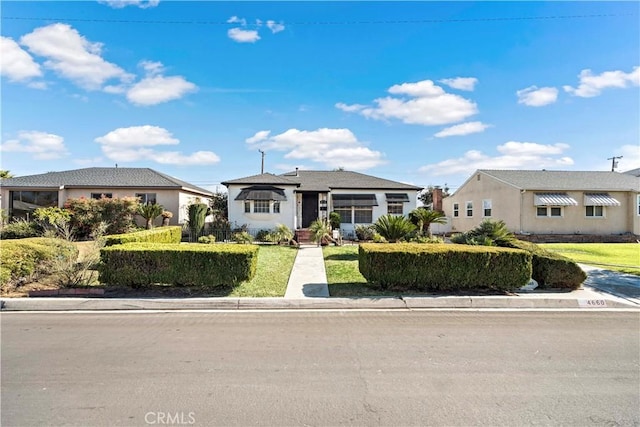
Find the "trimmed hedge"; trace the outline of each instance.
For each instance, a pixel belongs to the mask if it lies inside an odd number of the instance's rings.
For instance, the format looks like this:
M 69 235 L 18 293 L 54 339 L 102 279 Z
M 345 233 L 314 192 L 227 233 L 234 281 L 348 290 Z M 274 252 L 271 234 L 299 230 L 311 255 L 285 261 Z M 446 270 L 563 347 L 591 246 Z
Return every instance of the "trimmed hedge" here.
M 0 260 L 2 267 L 0 274 L 0 283 L 4 285 L 12 281 L 16 282 L 31 278 L 35 275 L 48 272 L 51 268 L 51 265 L 56 259 L 61 258 L 65 261 L 77 259 L 78 253 L 77 247 L 72 243 L 62 239 L 50 238 L 27 238 L 17 240 L 1 241 Z
M 510 247 L 524 250 L 529 252 L 533 255 L 532 264 L 532 278 L 538 282 L 540 288 L 547 288 L 578 289 L 587 277 L 586 273 L 572 260 L 561 255 L 547 250 L 533 243 L 520 240 L 515 240 L 508 243 Z
M 367 281 L 384 289 L 389 288 L 400 290 L 439 291 L 451 291 L 488 288 L 506 291 L 513 291 L 527 284 L 531 277 L 532 265 L 532 255 L 526 251 L 506 248 L 458 245 L 400 243 L 398 244 L 360 244 L 359 249 L 359 269 Z
M 138 242 L 161 243 L 180 243 L 182 235 L 182 228 L 179 226 L 169 226 L 167 227 L 163 227 L 129 233 L 105 236 L 105 246 L 110 246 L 122 244 Z
M 215 245 L 185 244 L 131 243 L 101 248 L 101 262 L 99 267 L 100 281 L 109 284 L 130 286 L 135 288 L 156 283 L 179 285 L 199 285 L 206 286 L 235 285 L 253 278 L 255 274 L 257 265 L 258 247 L 253 245 L 219 244 Z

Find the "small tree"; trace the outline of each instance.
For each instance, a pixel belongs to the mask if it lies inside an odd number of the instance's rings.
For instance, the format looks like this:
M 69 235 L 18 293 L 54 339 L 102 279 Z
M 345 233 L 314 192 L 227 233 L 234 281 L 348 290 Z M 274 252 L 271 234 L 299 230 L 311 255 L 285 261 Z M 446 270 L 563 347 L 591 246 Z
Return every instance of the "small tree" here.
M 136 214 L 140 216 L 145 219 L 146 223 L 146 229 L 152 229 L 154 220 L 163 213 L 164 209 L 162 205 L 156 204 L 139 204 Z
M 10 172 L 9 170 L 0 170 L 0 179 L 7 178 L 12 178 L 13 176 Z
M 420 235 L 424 236 L 425 234 L 432 238 L 430 226 L 434 223 L 439 224 L 446 224 L 446 217 L 444 213 L 427 209 L 421 207 L 414 210 L 410 212 L 409 217 L 412 223 L 417 226 Z
M 426 206 L 430 206 L 433 202 L 433 194 L 434 190 L 439 187 L 429 185 L 426 190 L 422 191 L 418 196 L 418 200 L 419 200 Z M 445 198 L 450 195 L 449 188 L 446 183 L 442 189 L 442 197 Z
M 196 203 L 188 205 L 187 209 L 189 218 L 188 223 L 189 228 L 191 235 L 189 240 L 193 242 L 197 241 L 199 235 L 203 230 L 208 209 L 207 205 L 203 203 Z
M 376 231 L 389 242 L 394 243 L 402 239 L 410 233 L 415 230 L 416 227 L 408 220 L 403 216 L 398 216 L 389 214 L 379 217 L 375 224 Z
M 330 213 L 329 217 L 329 221 L 332 229 L 340 229 L 341 222 L 341 218 L 339 213 L 334 211 Z

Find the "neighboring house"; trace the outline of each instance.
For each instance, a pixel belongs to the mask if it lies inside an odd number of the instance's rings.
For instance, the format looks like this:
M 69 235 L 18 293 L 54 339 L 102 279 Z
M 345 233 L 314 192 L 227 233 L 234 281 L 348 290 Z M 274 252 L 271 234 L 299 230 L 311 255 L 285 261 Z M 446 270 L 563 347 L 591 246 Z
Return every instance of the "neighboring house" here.
M 640 234 L 640 178 L 631 174 L 613 172 L 585 171 L 477 170 L 455 193 L 444 199 L 444 211 L 451 220 L 452 231 L 463 232 L 473 228 L 486 218 L 503 220 L 511 231 L 526 234 L 591 234 L 604 235 L 632 233 L 636 235 Z
M 181 224 L 187 219 L 186 206 L 199 199 L 207 205 L 213 193 L 207 190 L 149 168 L 108 168 L 95 167 L 81 169 L 2 179 L 0 183 L 2 208 L 7 210 L 9 217 L 26 217 L 37 207 L 62 207 L 68 198 L 74 198 L 129 197 L 139 197 L 142 203 L 156 203 L 162 205 L 164 209 L 173 213 L 170 224 Z
M 237 225 L 245 225 L 251 229 L 272 229 L 278 224 L 283 224 L 295 230 L 306 228 L 317 218 L 328 218 L 328 213 L 335 211 L 341 215 L 341 229 L 346 233 L 354 232 L 356 225 L 370 225 L 384 214 L 406 215 L 416 207 L 418 192 L 423 188 L 355 172 L 339 170 L 333 171 L 307 171 L 295 169 L 296 171 L 279 175 L 267 173 L 223 182 L 228 188 L 229 220 Z

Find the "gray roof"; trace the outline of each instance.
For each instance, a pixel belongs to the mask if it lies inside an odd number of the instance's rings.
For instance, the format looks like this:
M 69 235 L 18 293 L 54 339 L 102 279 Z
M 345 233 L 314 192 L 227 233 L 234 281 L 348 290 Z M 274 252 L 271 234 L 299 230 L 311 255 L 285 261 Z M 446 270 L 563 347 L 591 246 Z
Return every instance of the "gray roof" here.
M 336 189 L 357 189 L 380 190 L 423 190 L 419 187 L 351 171 L 320 171 L 298 170 L 279 175 L 274 175 L 269 173 L 223 182 L 224 185 L 233 184 L 259 184 L 282 185 L 295 185 L 299 187 L 297 191 L 311 191 L 326 192 Z
M 477 173 L 483 173 L 520 189 L 531 190 L 547 190 L 556 191 L 561 190 L 568 191 L 572 190 L 633 191 L 640 191 L 640 178 L 627 174 L 605 171 L 557 171 L 535 170 L 478 170 Z M 475 173 L 470 179 L 476 175 Z
M 638 168 L 624 172 L 624 174 L 627 174 L 632 175 L 636 177 L 640 177 L 640 168 Z
M 121 167 L 113 168 L 92 167 L 80 169 L 9 178 L 0 180 L 0 186 L 7 188 L 58 188 L 62 185 L 66 188 L 139 188 L 162 189 L 178 189 L 206 195 L 213 195 L 210 191 L 154 170 L 149 168 L 125 168 Z

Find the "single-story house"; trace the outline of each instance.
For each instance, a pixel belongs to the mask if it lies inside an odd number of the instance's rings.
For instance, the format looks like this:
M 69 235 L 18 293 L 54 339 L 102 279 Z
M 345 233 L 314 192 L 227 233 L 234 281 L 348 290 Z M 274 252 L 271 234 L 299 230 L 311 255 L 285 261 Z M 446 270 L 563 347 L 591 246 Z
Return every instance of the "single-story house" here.
M 250 230 L 271 229 L 279 224 L 283 224 L 294 230 L 307 228 L 316 219 L 328 218 L 329 213 L 335 211 L 341 215 L 341 228 L 344 233 L 352 233 L 357 225 L 368 225 L 374 223 L 380 216 L 388 214 L 405 215 L 416 208 L 418 192 L 423 188 L 403 183 L 345 170 L 323 171 L 297 170 L 279 175 L 267 173 L 222 182 L 228 189 L 229 220 L 236 225 L 246 225 Z
M 444 212 L 451 219 L 452 231 L 464 232 L 475 227 L 486 218 L 503 220 L 511 231 L 524 234 L 587 234 L 602 235 L 625 234 L 640 235 L 640 177 L 623 173 L 599 171 L 498 170 L 477 170 L 455 193 L 444 199 Z
M 181 224 L 189 218 L 185 208 L 199 198 L 202 202 L 208 204 L 212 195 L 210 191 L 199 187 L 149 168 L 98 167 L 80 169 L 9 178 L 0 179 L 1 207 L 8 212 L 9 217 L 27 217 L 32 210 L 41 207 L 62 207 L 67 199 L 71 198 L 132 197 L 139 197 L 143 203 L 156 203 L 162 205 L 164 209 L 173 213 L 170 224 Z

